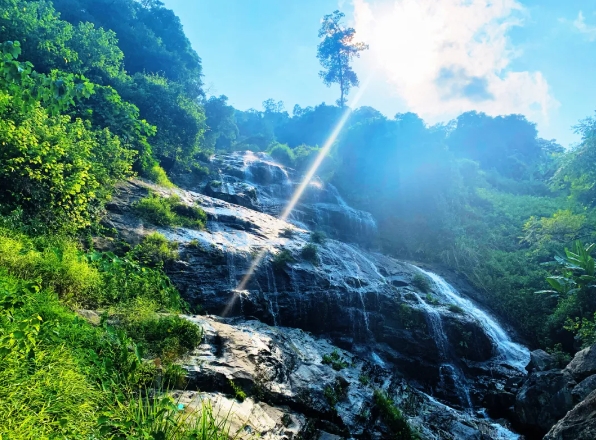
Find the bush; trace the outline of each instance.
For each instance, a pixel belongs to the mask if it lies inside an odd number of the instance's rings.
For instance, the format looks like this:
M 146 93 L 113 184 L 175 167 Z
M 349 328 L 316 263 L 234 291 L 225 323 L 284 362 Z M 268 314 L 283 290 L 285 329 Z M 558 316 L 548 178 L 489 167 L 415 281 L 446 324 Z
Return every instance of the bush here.
M 310 243 L 306 245 L 301 249 L 301 255 L 303 259 L 315 265 L 319 264 L 319 262 L 318 249 L 316 245 L 312 243 Z
M 195 324 L 185 319 L 175 316 L 160 316 L 156 314 L 150 314 L 150 316 L 137 317 L 129 315 L 125 327 L 134 340 L 142 347 L 144 348 L 149 356 L 159 358 L 165 363 L 169 363 L 195 349 L 199 344 L 202 338 L 202 329 Z
M 178 244 L 170 241 L 164 236 L 157 232 L 155 232 L 148 235 L 143 239 L 142 243 L 136 246 L 130 253 L 132 257 L 149 266 L 162 266 L 178 258 Z
M 294 230 L 291 228 L 286 228 L 282 230 L 281 230 L 279 234 L 280 237 L 288 238 L 292 238 L 294 235 Z
M 349 366 L 348 362 L 342 357 L 336 348 L 331 354 L 325 354 L 322 359 L 322 363 L 331 366 L 334 370 L 339 371 Z
M 294 154 L 291 148 L 284 144 L 275 143 L 272 147 L 269 148 L 268 152 L 273 159 L 284 165 L 292 167 L 294 163 Z
M 273 267 L 277 270 L 281 270 L 285 268 L 287 264 L 291 263 L 295 261 L 290 251 L 286 249 L 282 249 L 281 251 L 274 255 L 272 259 L 272 263 Z
M 413 276 L 412 281 L 412 285 L 419 289 L 421 291 L 425 293 L 427 293 L 431 291 L 431 286 L 428 278 L 424 275 L 417 273 Z
M 138 215 L 145 220 L 158 226 L 180 226 L 197 229 L 203 229 L 206 223 L 207 217 L 206 213 L 199 206 L 190 206 L 183 204 L 178 196 L 174 195 L 167 197 L 162 197 L 154 193 L 150 193 L 149 196 L 139 200 L 133 206 Z
M 311 233 L 310 237 L 310 241 L 317 244 L 324 244 L 325 241 L 327 237 L 324 231 L 315 231 Z
M 175 185 L 171 182 L 163 168 L 157 164 L 153 164 L 152 166 L 143 172 L 143 176 L 155 183 L 161 186 L 167 188 L 171 188 Z
M 454 313 L 459 314 L 463 314 L 464 312 L 464 310 L 459 306 L 455 304 L 449 304 L 448 307 L 449 310 Z
M 374 400 L 375 404 L 379 410 L 381 417 L 390 430 L 393 438 L 401 440 L 415 440 L 419 439 L 418 434 L 412 430 L 403 415 L 386 393 L 380 390 L 374 390 Z

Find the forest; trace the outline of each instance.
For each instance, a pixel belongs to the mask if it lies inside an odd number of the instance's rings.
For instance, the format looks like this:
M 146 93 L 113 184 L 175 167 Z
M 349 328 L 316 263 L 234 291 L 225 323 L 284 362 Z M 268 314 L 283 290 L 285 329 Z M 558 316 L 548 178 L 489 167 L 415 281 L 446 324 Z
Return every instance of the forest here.
M 164 388 L 183 380 L 183 372 L 175 362 L 200 342 L 203 330 L 176 315 L 180 312 L 193 312 L 164 272 L 164 263 L 175 251 L 159 233 L 136 245 L 125 245 L 119 253 L 94 251 L 93 238 L 111 234 L 100 221 L 118 183 L 137 176 L 168 188 L 179 175 L 204 176 L 210 155 L 248 150 L 267 153 L 280 163 L 301 173 L 308 170 L 340 120 L 347 114 L 347 122 L 317 172 L 324 181 L 334 184 L 353 207 L 372 213 L 378 225 L 378 239 L 368 246 L 404 260 L 433 264 L 461 273 L 483 296 L 484 304 L 510 325 L 531 348 L 542 348 L 563 359 L 596 342 L 596 272 L 592 254 L 596 237 L 596 118 L 588 115 L 572 129 L 581 135 L 580 145 L 569 150 L 539 136 L 535 124 L 520 115 L 491 116 L 470 111 L 445 124 L 430 125 L 413 113 L 400 113 L 390 118 L 371 107 L 348 108 L 343 93 L 338 103 L 286 110 L 283 103 L 267 98 L 261 109 L 239 110 L 229 105 L 227 96 L 207 96 L 203 88 L 201 58 L 192 47 L 177 16 L 157 0 L 109 0 L 0 0 L 0 384 L 0 438 L 228 438 L 224 427 L 204 407 L 201 420 L 188 424 L 183 413 L 171 415 L 176 402 L 166 397 L 147 403 L 141 390 L 158 383 Z M 103 311 L 94 326 L 74 312 L 79 309 Z M 192 215 L 194 227 L 204 227 L 205 214 L 199 207 Z M 167 437 L 151 437 L 156 419 L 162 420 Z

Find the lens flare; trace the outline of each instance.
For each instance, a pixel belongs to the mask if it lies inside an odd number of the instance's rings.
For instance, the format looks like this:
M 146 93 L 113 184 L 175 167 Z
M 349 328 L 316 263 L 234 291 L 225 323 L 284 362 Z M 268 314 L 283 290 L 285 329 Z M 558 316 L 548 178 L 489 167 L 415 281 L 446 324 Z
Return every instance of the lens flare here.
M 356 94 L 350 103 L 345 109 L 344 113 L 327 140 L 290 200 L 279 218 L 279 219 L 285 222 L 302 196 L 306 188 L 316 173 L 334 143 L 344 127 L 350 116 L 352 108 L 356 107 L 372 78 L 369 76 L 358 90 Z M 232 309 L 240 295 L 245 294 L 245 289 L 247 284 L 252 277 L 255 271 L 267 253 L 267 249 L 262 249 L 254 259 L 245 275 L 237 286 L 233 291 L 234 295 L 228 302 L 222 313 L 223 317 L 227 316 Z

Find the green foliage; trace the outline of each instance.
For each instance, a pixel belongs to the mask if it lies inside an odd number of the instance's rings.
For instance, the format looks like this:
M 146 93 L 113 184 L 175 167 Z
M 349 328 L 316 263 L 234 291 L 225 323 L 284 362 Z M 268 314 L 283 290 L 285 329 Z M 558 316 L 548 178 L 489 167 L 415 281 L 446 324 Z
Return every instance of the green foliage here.
M 162 266 L 175 260 L 178 258 L 178 244 L 170 241 L 164 236 L 158 232 L 154 232 L 144 237 L 143 241 L 131 251 L 131 255 L 136 259 L 147 265 L 154 267 L 157 266 Z
M 349 364 L 341 355 L 336 348 L 331 354 L 325 354 L 322 359 L 322 363 L 331 366 L 334 370 L 339 371 L 349 366 Z
M 550 322 L 558 326 L 564 320 L 564 328 L 577 336 L 585 346 L 592 344 L 596 339 L 596 325 L 593 317 L 596 312 L 596 284 L 595 261 L 591 254 L 596 245 L 592 244 L 584 246 L 578 239 L 574 244 L 572 249 L 565 248 L 565 256 L 555 256 L 556 267 L 559 274 L 550 276 L 545 279 L 552 289 L 536 292 L 558 299 L 557 307 L 554 311 Z
M 380 413 L 382 419 L 391 431 L 391 438 L 402 440 L 414 440 L 420 438 L 418 434 L 411 428 L 401 412 L 395 405 L 389 396 L 384 392 L 377 389 L 374 393 L 374 402 Z
M 151 192 L 148 196 L 136 202 L 133 206 L 138 215 L 149 222 L 159 226 L 181 226 L 196 229 L 203 229 L 207 219 L 206 213 L 198 206 L 189 206 L 181 202 L 181 199 L 175 195 L 163 197 Z
M 144 177 L 157 184 L 163 187 L 168 188 L 173 188 L 174 184 L 170 181 L 164 169 L 158 165 L 154 164 L 143 173 Z
M 243 402 L 247 397 L 246 393 L 242 390 L 243 389 L 232 380 L 230 378 L 229 383 L 229 384 L 232 389 L 234 393 L 235 398 L 240 402 Z
M 320 244 L 324 244 L 327 238 L 325 232 L 321 231 L 315 231 L 311 233 L 310 237 L 310 241 L 313 243 Z
M 412 285 L 419 289 L 421 291 L 425 293 L 427 293 L 431 291 L 431 287 L 430 282 L 427 276 L 424 275 L 419 273 L 415 273 L 412 279 Z
M 292 149 L 290 149 L 287 145 L 278 143 L 274 143 L 268 150 L 268 152 L 272 158 L 283 165 L 290 166 L 290 167 L 294 165 L 295 156 Z
M 459 306 L 455 304 L 449 304 L 448 307 L 449 311 L 450 311 L 453 313 L 459 314 L 463 314 L 464 312 L 464 310 Z
M 106 412 L 99 419 L 100 431 L 101 435 L 107 438 L 118 439 L 143 438 L 152 439 L 185 440 L 201 439 L 210 440 L 228 440 L 232 438 L 237 438 L 238 434 L 230 432 L 230 425 L 227 417 L 218 418 L 214 413 L 210 402 L 205 400 L 200 402 L 198 406 L 189 410 L 184 410 L 183 406 L 168 395 L 162 394 L 150 395 L 146 393 L 137 395 L 125 402 L 117 402 L 119 406 L 116 410 Z
M 325 386 L 323 390 L 323 394 L 325 398 L 331 407 L 335 408 L 338 403 L 347 395 L 347 382 L 343 381 L 336 377 L 335 383 Z
M 318 36 L 323 39 L 317 48 L 317 56 L 324 70 L 319 73 L 325 85 L 329 86 L 334 83 L 339 83 L 341 96 L 338 101 L 339 107 L 344 107 L 346 103 L 346 97 L 351 87 L 358 86 L 359 82 L 356 74 L 351 68 L 350 63 L 354 57 L 359 57 L 359 52 L 369 48 L 365 43 L 354 42 L 355 32 L 354 28 L 345 28 L 341 22 L 346 15 L 338 11 L 332 13 L 324 16 Z
M 131 78 L 121 82 L 117 89 L 123 98 L 138 107 L 141 117 L 146 119 L 148 123 L 157 127 L 157 132 L 151 141 L 153 154 L 167 170 L 176 165 L 186 170 L 194 163 L 196 155 L 200 153 L 205 127 L 205 116 L 204 111 L 197 101 L 187 97 L 181 85 L 156 74 L 150 75 L 138 73 Z
M 364 373 L 359 376 L 359 381 L 362 385 L 366 386 L 370 384 L 371 382 L 371 377 Z
M 295 261 L 295 260 L 290 251 L 286 249 L 282 249 L 281 251 L 274 255 L 272 259 L 272 263 L 273 267 L 277 270 L 282 270 L 287 267 L 287 265 Z
M 125 328 L 139 346 L 144 348 L 146 354 L 152 357 L 160 358 L 163 363 L 170 363 L 187 354 L 198 346 L 202 338 L 202 331 L 200 327 L 185 319 L 175 316 L 160 316 L 154 313 L 148 315 L 135 316 L 128 312 L 126 318 Z
M 318 252 L 318 246 L 313 243 L 307 243 L 301 250 L 301 257 L 305 260 L 309 262 L 314 265 L 316 265 L 320 263 Z
M 60 76 L 54 71 L 49 77 L 33 72 L 30 64 L 23 65 L 15 60 L 21 49 L 17 43 L 3 43 L 0 61 L 0 87 L 6 91 L 0 91 L 0 142 L 3 146 L 0 155 L 0 213 L 7 214 L 18 209 L 22 214 L 22 221 L 38 229 L 55 229 L 65 227 L 76 229 L 88 226 L 101 203 L 108 197 L 111 188 L 115 182 L 130 175 L 134 153 L 125 149 L 117 138 L 107 130 L 93 130 L 90 125 L 79 119 L 72 121 L 69 117 L 53 115 L 72 105 L 80 97 L 88 97 L 92 92 L 92 87 L 83 77 L 77 85 L 74 75 Z

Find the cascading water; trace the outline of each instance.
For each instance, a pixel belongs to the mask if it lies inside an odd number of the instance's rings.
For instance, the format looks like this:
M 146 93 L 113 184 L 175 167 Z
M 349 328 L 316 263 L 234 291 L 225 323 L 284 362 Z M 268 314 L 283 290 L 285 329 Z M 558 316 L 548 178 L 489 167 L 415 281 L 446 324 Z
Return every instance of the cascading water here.
M 498 323 L 498 322 L 478 307 L 471 301 L 460 296 L 455 289 L 442 278 L 434 273 L 417 268 L 423 273 L 432 280 L 435 288 L 433 290 L 438 296 L 447 301 L 456 305 L 465 311 L 465 313 L 471 316 L 481 325 L 485 332 L 492 340 L 498 353 L 497 358 L 493 360 L 510 366 L 522 372 L 529 361 L 529 350 L 525 347 L 512 341 L 505 331 Z
M 219 160 L 224 171 L 220 178 L 227 191 L 230 184 L 239 193 L 246 180 L 256 189 L 260 205 L 245 205 L 228 198 L 217 199 L 193 194 L 209 215 L 208 228 L 200 231 L 166 229 L 162 232 L 170 239 L 185 243 L 196 239 L 206 251 L 224 253 L 223 265 L 227 263 L 226 280 L 218 286 L 218 267 L 204 270 L 214 276 L 200 279 L 201 289 L 195 290 L 197 299 L 207 304 L 206 311 L 217 313 L 223 309 L 221 300 L 247 272 L 252 260 L 246 256 L 262 251 L 267 256 L 256 267 L 252 280 L 238 292 L 240 306 L 236 312 L 272 323 L 340 337 L 379 367 L 400 372 L 445 401 L 468 410 L 473 406 L 469 388 L 473 387 L 474 402 L 481 401 L 483 392 L 474 376 L 486 373 L 487 381 L 493 380 L 492 374 L 515 375 L 524 368 L 529 358 L 527 349 L 513 342 L 496 320 L 460 294 L 439 276 L 378 253 L 368 251 L 359 246 L 330 238 L 325 243 L 317 245 L 320 264 L 314 265 L 301 258 L 301 251 L 310 241 L 310 230 L 333 228 L 340 232 L 330 236 L 343 240 L 342 236 L 361 235 L 352 240 L 367 243 L 368 237 L 363 231 L 376 227 L 371 215 L 349 207 L 333 186 L 318 181 L 297 207 L 299 213 L 289 223 L 278 219 L 279 207 L 287 204 L 289 178 L 282 167 L 257 155 L 235 154 Z M 448 338 L 459 324 L 469 326 L 483 350 L 476 362 L 461 354 L 462 348 Z M 412 276 L 418 272 L 425 274 L 432 283 L 432 294 L 440 303 L 431 303 L 412 285 Z M 273 270 L 269 256 L 286 249 L 295 259 L 284 268 Z M 418 328 L 405 325 L 399 312 L 402 306 L 415 312 L 423 320 Z M 446 308 L 449 304 L 459 306 L 463 312 L 457 315 Z M 510 366 L 510 369 L 492 369 L 494 364 Z M 464 353 L 475 355 L 479 349 L 475 346 Z M 490 358 L 490 340 L 494 346 L 495 355 Z M 465 416 L 474 419 L 475 415 L 469 410 Z

